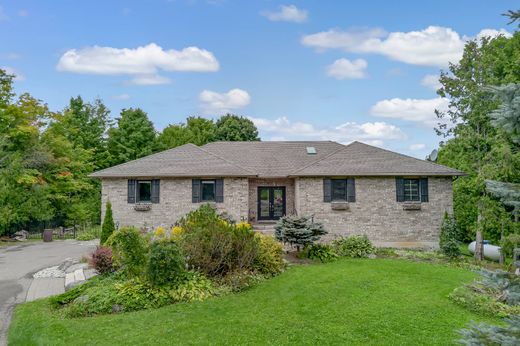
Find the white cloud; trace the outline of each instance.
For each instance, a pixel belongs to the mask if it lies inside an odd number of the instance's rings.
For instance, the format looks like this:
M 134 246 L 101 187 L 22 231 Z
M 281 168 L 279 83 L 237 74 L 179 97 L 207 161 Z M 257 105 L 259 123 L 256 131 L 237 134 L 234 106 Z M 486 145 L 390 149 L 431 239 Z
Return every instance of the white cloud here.
M 431 89 L 435 90 L 435 91 L 439 89 L 442 85 L 439 80 L 439 75 L 435 75 L 429 74 L 423 77 L 420 84 Z
M 22 81 L 26 80 L 26 79 L 25 75 L 24 75 L 16 69 L 8 66 L 0 66 L 0 69 L 4 70 L 7 74 L 13 75 L 15 76 L 14 79 L 16 81 Z
M 305 36 L 301 39 L 302 44 L 319 50 L 330 49 L 341 49 L 347 52 L 380 54 L 395 60 L 410 64 L 427 66 L 446 67 L 449 62 L 458 62 L 462 55 L 465 42 L 473 37 L 462 36 L 449 27 L 430 26 L 422 30 L 406 32 L 393 32 L 387 33 L 380 29 L 353 30 L 345 31 L 334 29 Z M 488 34 L 494 35 L 500 32 L 493 29 L 484 29 L 477 35 Z M 500 33 L 509 34 L 503 28 Z
M 384 140 L 390 140 L 405 139 L 406 135 L 396 126 L 383 122 L 366 122 L 364 123 L 348 122 L 332 127 L 324 127 L 316 128 L 313 124 L 302 122 L 292 122 L 286 117 L 281 117 L 274 119 L 259 118 L 249 117 L 261 132 L 265 132 L 271 139 L 292 137 L 291 138 L 322 140 L 332 140 L 344 143 L 348 143 L 357 140 L 361 140 L 367 143 L 380 146 L 384 145 Z
M 368 65 L 366 60 L 362 59 L 350 60 L 343 58 L 337 60 L 332 64 L 327 67 L 327 75 L 340 80 L 349 79 L 360 79 L 366 77 L 366 69 Z
M 409 146 L 409 150 L 416 151 L 425 149 L 426 145 L 422 143 L 415 143 L 417 144 L 412 144 Z
M 247 106 L 250 102 L 251 98 L 247 91 L 236 88 L 224 93 L 220 93 L 207 90 L 202 91 L 199 95 L 200 107 L 205 114 L 221 114 L 232 111 L 230 110 L 241 108 Z
M 155 74 L 143 74 L 141 75 L 137 75 L 133 78 L 127 82 L 127 84 L 142 85 L 157 85 L 168 84 L 172 82 L 169 78 Z
M 420 99 L 414 99 L 408 98 L 406 99 L 394 98 L 380 101 L 371 107 L 370 112 L 371 115 L 417 122 L 427 126 L 437 125 L 438 121 L 434 112 L 435 109 L 446 110 L 449 102 L 446 98 Z
M 123 93 L 125 94 L 121 94 L 112 96 L 113 99 L 116 100 L 120 101 L 129 100 L 131 98 L 130 95 Z
M 503 28 L 499 30 L 487 28 L 486 29 L 482 29 L 475 37 L 479 40 L 485 37 L 489 37 L 493 38 L 502 35 L 506 37 L 512 37 L 512 34 Z
M 288 22 L 301 23 L 306 21 L 308 17 L 308 11 L 299 9 L 294 5 L 283 5 L 279 7 L 279 11 L 274 12 L 266 11 L 260 13 L 271 21 L 283 21 Z
M 95 46 L 68 50 L 62 55 L 57 65 L 57 70 L 76 73 L 108 75 L 134 75 L 135 77 L 132 83 L 139 84 L 165 84 L 167 79 L 158 75 L 159 70 L 171 71 L 213 72 L 219 70 L 219 63 L 213 54 L 206 50 L 195 47 L 188 47 L 181 50 L 165 50 L 153 42 L 147 45 L 135 48 L 118 48 Z

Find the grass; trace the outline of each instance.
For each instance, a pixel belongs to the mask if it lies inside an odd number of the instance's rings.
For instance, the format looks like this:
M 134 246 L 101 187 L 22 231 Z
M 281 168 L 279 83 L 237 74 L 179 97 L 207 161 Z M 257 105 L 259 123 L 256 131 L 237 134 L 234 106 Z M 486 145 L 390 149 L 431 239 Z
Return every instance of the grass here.
M 17 306 L 9 332 L 9 345 L 39 345 L 182 344 L 236 345 L 241 344 L 299 344 L 400 345 L 448 345 L 458 338 L 456 331 L 472 320 L 498 322 L 492 319 L 486 319 L 452 303 L 447 296 L 455 288 L 475 277 L 473 273 L 463 269 L 401 260 L 383 259 L 348 260 L 344 259 L 332 263 L 296 266 L 281 275 L 242 293 L 213 298 L 203 302 L 177 304 L 159 309 L 114 315 L 74 319 L 64 319 L 51 311 L 47 299 Z

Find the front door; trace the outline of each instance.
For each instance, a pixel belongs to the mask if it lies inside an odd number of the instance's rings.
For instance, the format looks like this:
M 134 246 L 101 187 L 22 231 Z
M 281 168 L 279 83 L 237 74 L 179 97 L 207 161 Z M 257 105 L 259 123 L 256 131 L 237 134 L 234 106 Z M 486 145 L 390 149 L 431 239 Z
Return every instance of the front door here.
M 277 220 L 281 217 L 285 215 L 286 211 L 286 202 L 285 187 L 258 187 L 258 220 Z

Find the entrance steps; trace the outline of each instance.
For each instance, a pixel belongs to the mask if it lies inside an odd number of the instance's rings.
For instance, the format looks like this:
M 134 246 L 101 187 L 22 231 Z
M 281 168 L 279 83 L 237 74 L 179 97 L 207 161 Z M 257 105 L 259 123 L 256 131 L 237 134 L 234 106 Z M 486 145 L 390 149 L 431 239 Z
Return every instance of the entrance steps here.
M 252 224 L 253 230 L 266 234 L 273 235 L 275 230 L 276 221 L 262 221 L 258 222 L 258 221 Z

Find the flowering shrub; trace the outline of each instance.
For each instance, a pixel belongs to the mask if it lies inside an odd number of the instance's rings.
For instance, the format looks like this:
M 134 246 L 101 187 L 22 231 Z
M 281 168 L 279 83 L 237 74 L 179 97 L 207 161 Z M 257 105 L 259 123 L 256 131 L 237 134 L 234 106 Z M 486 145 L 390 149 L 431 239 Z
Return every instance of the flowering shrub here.
M 114 262 L 119 266 L 120 266 L 123 272 L 130 276 L 138 276 L 143 274 L 145 267 L 148 250 L 148 244 L 146 240 L 135 227 L 124 227 L 117 231 L 107 240 L 107 245 L 111 246 Z
M 173 226 L 171 230 L 171 235 L 174 237 L 179 237 L 183 235 L 184 233 L 184 229 L 182 227 L 178 226 Z
M 283 257 L 283 249 L 282 244 L 276 241 L 273 237 L 259 233 L 255 233 L 255 238 L 257 245 L 257 254 L 254 263 L 254 267 L 260 272 L 264 274 L 268 274 L 272 275 L 280 273 L 283 269 L 285 264 Z
M 359 258 L 367 257 L 375 251 L 375 248 L 370 241 L 366 235 L 353 235 L 346 238 L 345 237 L 341 237 L 337 239 L 332 242 L 332 246 L 334 250 L 339 256 Z
M 164 285 L 170 283 L 175 282 L 185 269 L 185 263 L 184 258 L 179 248 L 175 242 L 171 241 L 157 241 L 151 244 L 149 258 L 147 266 L 147 273 L 149 281 L 154 285 Z
M 157 238 L 163 238 L 165 236 L 166 232 L 166 230 L 161 226 L 160 226 L 156 228 L 154 232 L 154 236 Z

